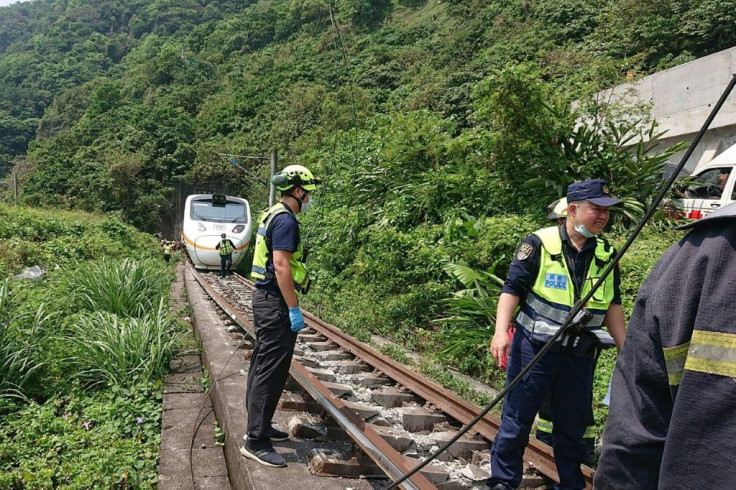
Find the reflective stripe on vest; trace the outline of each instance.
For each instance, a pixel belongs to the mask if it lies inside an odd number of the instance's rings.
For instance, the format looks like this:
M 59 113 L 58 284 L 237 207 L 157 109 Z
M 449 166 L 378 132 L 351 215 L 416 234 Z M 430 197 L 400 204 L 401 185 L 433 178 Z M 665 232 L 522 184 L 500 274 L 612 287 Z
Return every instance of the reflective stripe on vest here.
M 535 340 L 546 341 L 555 334 L 567 317 L 575 302 L 573 278 L 562 255 L 562 241 L 560 228 L 553 226 L 533 233 L 541 240 L 540 262 L 538 274 L 531 291 L 528 292 L 515 321 Z M 606 313 L 614 295 L 614 275 L 610 274 L 585 307 L 594 315 L 585 328 L 595 334 L 604 346 L 614 346 L 615 342 L 608 332 L 601 329 Z M 594 256 L 588 268 L 581 293 L 581 297 L 585 296 L 602 275 L 613 254 L 613 249 L 604 239 L 596 238 L 596 246 Z
M 233 250 L 229 240 L 225 240 L 220 242 L 219 254 L 224 256 L 227 255 L 231 254 Z
M 257 232 L 254 256 L 251 272 L 251 276 L 257 279 L 267 280 L 275 280 L 274 276 L 268 272 L 268 264 L 270 260 L 267 241 L 267 230 L 273 220 L 277 215 L 285 213 L 293 214 L 290 210 L 286 209 L 285 205 L 279 202 L 267 210 L 261 215 Z M 308 272 L 303 262 L 300 261 L 303 254 L 303 247 L 300 239 L 296 252 L 291 253 L 290 266 L 296 290 L 299 291 L 305 291 L 308 287 L 309 281 Z

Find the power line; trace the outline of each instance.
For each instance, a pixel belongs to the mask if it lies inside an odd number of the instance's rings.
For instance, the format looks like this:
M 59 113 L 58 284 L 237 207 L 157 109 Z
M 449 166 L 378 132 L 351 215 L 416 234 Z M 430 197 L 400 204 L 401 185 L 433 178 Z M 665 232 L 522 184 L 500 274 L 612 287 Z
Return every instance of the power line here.
M 261 160 L 268 159 L 268 157 L 264 157 L 232 154 L 218 153 L 216 154 L 221 156 L 225 159 L 229 160 L 231 165 L 239 168 L 245 172 L 249 176 L 258 182 L 262 183 L 264 185 L 269 186 L 269 182 L 262 177 L 256 175 L 249 170 L 243 166 L 239 164 L 237 158 L 244 158 L 257 160 Z
M 220 156 L 231 158 L 232 157 L 243 158 L 257 160 L 268 160 L 269 158 L 270 157 L 260 156 L 244 155 L 225 153 L 221 153 L 217 152 L 216 154 Z

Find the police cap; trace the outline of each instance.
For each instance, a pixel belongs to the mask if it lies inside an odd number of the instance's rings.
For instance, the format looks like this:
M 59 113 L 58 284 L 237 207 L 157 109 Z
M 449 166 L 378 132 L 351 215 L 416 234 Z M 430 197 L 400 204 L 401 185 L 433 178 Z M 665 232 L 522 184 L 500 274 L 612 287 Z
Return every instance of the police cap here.
M 568 186 L 567 191 L 567 199 L 568 203 L 585 200 L 597 205 L 606 207 L 620 205 L 621 201 L 611 196 L 608 184 L 604 179 L 592 179 L 573 183 Z

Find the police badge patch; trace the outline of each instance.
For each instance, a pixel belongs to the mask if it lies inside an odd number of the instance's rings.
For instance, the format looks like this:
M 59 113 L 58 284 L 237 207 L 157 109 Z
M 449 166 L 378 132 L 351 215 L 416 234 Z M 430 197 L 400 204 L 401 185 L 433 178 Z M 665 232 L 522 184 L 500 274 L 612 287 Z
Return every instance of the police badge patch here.
M 522 261 L 527 259 L 533 252 L 535 248 L 531 244 L 527 243 L 522 243 L 519 247 L 516 256 L 517 260 Z

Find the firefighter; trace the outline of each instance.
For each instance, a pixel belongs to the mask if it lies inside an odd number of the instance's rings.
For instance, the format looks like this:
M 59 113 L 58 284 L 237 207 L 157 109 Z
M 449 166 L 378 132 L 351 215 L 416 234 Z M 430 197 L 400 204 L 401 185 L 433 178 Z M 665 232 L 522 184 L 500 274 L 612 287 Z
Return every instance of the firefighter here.
M 514 379 L 543 346 L 559 329 L 575 302 L 586 295 L 614 257 L 614 249 L 605 239 L 598 237 L 608 222 L 610 206 L 619 205 L 620 201 L 610 196 L 607 183 L 600 179 L 572 183 L 567 190 L 568 216 L 563 225 L 542 229 L 524 239 L 517 249 L 498 302 L 495 333 L 491 343 L 491 354 L 499 365 L 508 356 L 507 381 Z M 552 440 L 560 482 L 555 489 L 581 489 L 586 487 L 580 467 L 584 457 L 583 436 L 591 421 L 592 384 L 596 350 L 601 347 L 622 346 L 624 335 L 624 316 L 620 301 L 620 274 L 615 269 L 585 307 L 591 316 L 580 332 L 570 330 L 547 352 L 505 398 L 501 426 L 492 446 L 490 487 L 499 490 L 519 487 L 522 477 L 522 457 L 534 419 L 545 397 L 551 392 L 553 430 Z M 518 305 L 520 309 L 514 321 L 517 332 L 510 343 L 506 330 Z M 602 329 L 604 322 L 609 331 Z
M 680 242 L 672 246 L 657 263 L 638 294 L 628 328 L 625 346 L 620 353 L 613 376 L 610 411 L 604 435 L 602 452 L 594 482 L 597 489 L 736 489 L 736 388 L 736 300 L 736 204 L 731 204 L 681 228 L 693 228 Z
M 287 378 L 298 332 L 305 326 L 299 303 L 297 292 L 306 293 L 309 286 L 308 272 L 302 261 L 303 250 L 297 214 L 306 212 L 313 203 L 312 194 L 320 182 L 307 168 L 299 165 L 289 165 L 271 179 L 281 194 L 280 201 L 263 213 L 260 218 L 257 234 L 251 275 L 256 279 L 252 305 L 256 339 L 247 379 L 246 406 L 248 415 L 247 430 L 241 452 L 244 456 L 266 466 L 281 467 L 286 465 L 285 459 L 273 449 L 272 440 L 287 440 L 289 434 L 272 427 L 272 419 Z

